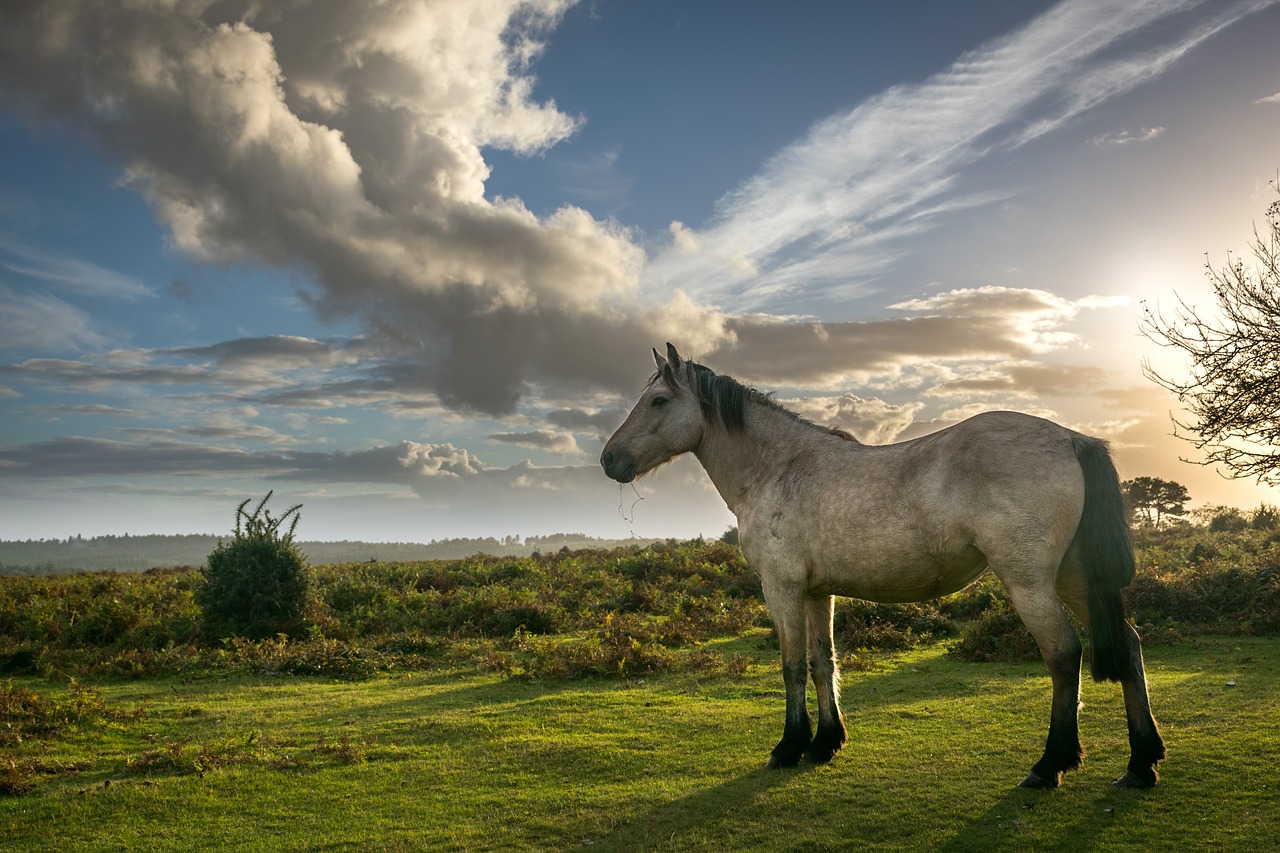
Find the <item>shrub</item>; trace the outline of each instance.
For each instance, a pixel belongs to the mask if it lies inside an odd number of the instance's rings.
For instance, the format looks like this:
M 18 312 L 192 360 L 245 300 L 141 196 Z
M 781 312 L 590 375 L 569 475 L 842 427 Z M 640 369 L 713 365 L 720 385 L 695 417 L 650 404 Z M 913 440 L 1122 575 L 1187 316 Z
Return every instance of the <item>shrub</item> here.
M 850 650 L 897 650 L 911 648 L 957 632 L 957 625 L 941 612 L 934 603 L 880 604 L 854 599 L 839 600 L 834 612 L 833 631 L 838 647 Z
M 950 648 L 949 653 L 960 660 L 975 662 L 1021 662 L 1041 659 L 1040 651 L 1034 639 L 1018 615 L 1004 599 L 992 605 Z
M 196 600 L 203 614 L 203 632 L 207 640 L 216 640 L 232 636 L 260 639 L 281 634 L 291 637 L 301 637 L 306 633 L 314 598 L 311 568 L 293 540 L 301 506 L 294 506 L 277 519 L 264 507 L 271 496 L 270 491 L 251 514 L 245 511 L 248 499 L 237 508 L 234 538 L 229 543 L 220 543 L 209 556 L 204 574 L 205 584 L 196 591 Z M 281 534 L 280 527 L 293 516 L 287 532 Z
M 1280 509 L 1264 503 L 1250 516 L 1249 524 L 1253 529 L 1270 531 L 1280 527 Z
M 1230 507 L 1224 507 L 1209 519 L 1208 528 L 1210 532 L 1227 532 L 1243 530 L 1249 526 L 1249 522 L 1238 509 Z

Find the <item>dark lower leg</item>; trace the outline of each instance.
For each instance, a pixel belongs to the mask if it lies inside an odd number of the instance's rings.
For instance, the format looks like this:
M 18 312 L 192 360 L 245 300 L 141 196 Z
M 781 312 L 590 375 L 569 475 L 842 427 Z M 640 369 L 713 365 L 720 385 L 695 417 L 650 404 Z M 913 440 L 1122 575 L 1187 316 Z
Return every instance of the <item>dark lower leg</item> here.
M 1140 642 L 1137 633 L 1130 627 L 1128 631 L 1130 653 L 1134 663 L 1134 677 L 1122 681 L 1131 754 L 1126 773 L 1115 781 L 1116 786 L 1142 788 L 1154 786 L 1158 780 L 1157 763 L 1165 758 L 1166 750 L 1150 708 Z
M 767 765 L 772 768 L 795 766 L 810 744 L 812 737 L 811 722 L 806 704 L 807 665 L 802 655 L 798 661 L 783 661 L 783 672 L 787 710 L 783 736 L 772 752 Z
M 1062 773 L 1079 767 L 1084 757 L 1084 751 L 1079 739 L 1078 718 L 1080 679 L 1081 647 L 1077 640 L 1047 661 L 1052 678 L 1053 694 L 1049 731 L 1043 756 L 1033 767 L 1030 773 L 1020 784 L 1024 787 L 1052 788 L 1060 784 Z

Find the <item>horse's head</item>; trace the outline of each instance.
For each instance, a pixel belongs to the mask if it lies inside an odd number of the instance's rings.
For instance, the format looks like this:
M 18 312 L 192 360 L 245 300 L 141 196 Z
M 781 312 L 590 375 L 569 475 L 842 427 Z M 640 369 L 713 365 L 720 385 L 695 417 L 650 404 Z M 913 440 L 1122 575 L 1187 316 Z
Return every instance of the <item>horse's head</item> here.
M 697 391 L 688 384 L 684 364 L 673 345 L 668 342 L 666 359 L 654 349 L 653 354 L 658 370 L 624 422 L 607 442 L 601 456 L 601 464 L 607 476 L 621 483 L 627 483 L 681 454 L 694 450 L 701 440 L 704 427 L 704 416 Z

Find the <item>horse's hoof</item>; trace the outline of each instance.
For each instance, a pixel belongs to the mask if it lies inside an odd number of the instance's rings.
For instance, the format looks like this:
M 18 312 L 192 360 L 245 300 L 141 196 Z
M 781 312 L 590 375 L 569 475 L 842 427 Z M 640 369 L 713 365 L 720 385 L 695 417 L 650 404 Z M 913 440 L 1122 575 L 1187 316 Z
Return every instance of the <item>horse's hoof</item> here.
M 796 767 L 805 753 L 807 744 L 799 748 L 775 749 L 771 754 L 766 764 L 766 769 L 779 769 Z
M 1052 789 L 1057 787 L 1060 783 L 1060 773 L 1048 778 L 1042 777 L 1033 771 L 1028 774 L 1017 786 L 1030 789 Z
M 795 767 L 799 762 L 799 755 L 794 758 L 786 757 L 781 758 L 775 755 L 771 755 L 765 765 L 766 769 L 782 769 Z
M 1131 769 L 1125 772 L 1122 776 L 1111 783 L 1114 787 L 1134 789 L 1143 789 L 1153 787 L 1157 781 L 1156 771 L 1152 770 L 1149 774 L 1136 773 Z
M 830 762 L 837 752 L 841 749 L 845 742 L 844 732 L 840 732 L 839 737 L 816 737 L 810 744 L 806 752 L 806 757 L 810 763 L 817 765 Z

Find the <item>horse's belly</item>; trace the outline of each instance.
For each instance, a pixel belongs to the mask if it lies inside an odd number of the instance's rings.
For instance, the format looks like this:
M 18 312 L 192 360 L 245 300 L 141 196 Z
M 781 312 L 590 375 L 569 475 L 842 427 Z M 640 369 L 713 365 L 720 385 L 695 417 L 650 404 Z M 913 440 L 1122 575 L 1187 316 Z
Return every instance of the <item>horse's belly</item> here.
M 811 592 L 821 595 L 838 595 L 885 603 L 915 602 L 938 597 L 958 591 L 978 577 L 986 567 L 985 558 L 975 549 L 967 549 L 952 555 L 935 555 L 924 557 L 904 557 L 871 564 L 861 564 L 857 561 L 816 561 L 812 564 L 809 586 Z

